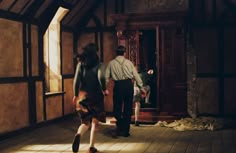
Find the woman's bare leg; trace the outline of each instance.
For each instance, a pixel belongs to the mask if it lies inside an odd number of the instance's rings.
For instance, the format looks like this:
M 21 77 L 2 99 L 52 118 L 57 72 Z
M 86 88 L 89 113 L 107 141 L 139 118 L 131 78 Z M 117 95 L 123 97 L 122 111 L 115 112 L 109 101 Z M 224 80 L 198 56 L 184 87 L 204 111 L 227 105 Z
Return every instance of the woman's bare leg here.
M 95 119 L 92 120 L 90 135 L 90 147 L 94 147 L 95 141 L 95 132 L 98 125 L 98 121 Z
M 149 99 L 150 97 L 151 90 L 150 86 L 147 86 L 146 88 L 146 92 L 145 103 L 150 103 Z
M 135 125 L 138 126 L 139 122 L 138 124 L 139 120 L 140 106 L 140 102 L 138 101 L 137 101 L 135 103 Z
M 85 125 L 87 124 L 82 123 L 79 127 L 76 134 L 75 133 L 74 139 L 72 145 L 72 151 L 75 152 L 73 153 L 78 152 L 80 144 L 80 139 L 88 129 L 90 125 Z
M 83 124 L 81 124 L 78 129 L 77 132 L 77 134 L 81 134 L 79 135 L 83 136 L 85 132 L 89 129 L 89 125 Z

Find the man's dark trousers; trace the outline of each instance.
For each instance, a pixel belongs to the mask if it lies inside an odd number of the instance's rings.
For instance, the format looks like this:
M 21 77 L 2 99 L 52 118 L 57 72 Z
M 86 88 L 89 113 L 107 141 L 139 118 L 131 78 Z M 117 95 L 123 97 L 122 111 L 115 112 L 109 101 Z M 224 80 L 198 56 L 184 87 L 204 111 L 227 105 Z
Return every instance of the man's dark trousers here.
M 124 135 L 129 135 L 131 119 L 133 102 L 133 84 L 131 79 L 125 79 L 127 80 L 123 80 L 115 81 L 115 83 L 113 91 L 113 97 L 114 107 L 113 109 L 114 115 L 117 121 L 116 123 L 117 127 L 117 131 L 123 134 Z

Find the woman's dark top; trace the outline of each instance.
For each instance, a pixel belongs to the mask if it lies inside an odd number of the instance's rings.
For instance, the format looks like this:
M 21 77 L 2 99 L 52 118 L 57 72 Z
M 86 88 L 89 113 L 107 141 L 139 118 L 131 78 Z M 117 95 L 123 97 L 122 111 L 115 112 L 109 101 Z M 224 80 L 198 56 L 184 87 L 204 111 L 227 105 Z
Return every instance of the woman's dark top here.
M 79 93 L 82 91 L 86 93 L 86 99 L 83 100 L 83 105 L 84 103 L 89 111 L 88 113 L 82 112 L 82 120 L 91 120 L 92 116 L 96 118 L 100 121 L 104 122 L 104 99 L 103 90 L 105 90 L 105 84 L 104 69 L 105 69 L 103 64 L 98 64 L 92 67 L 85 67 L 87 66 L 80 64 L 82 63 L 78 63 L 75 76 L 74 83 L 74 95 L 79 97 Z

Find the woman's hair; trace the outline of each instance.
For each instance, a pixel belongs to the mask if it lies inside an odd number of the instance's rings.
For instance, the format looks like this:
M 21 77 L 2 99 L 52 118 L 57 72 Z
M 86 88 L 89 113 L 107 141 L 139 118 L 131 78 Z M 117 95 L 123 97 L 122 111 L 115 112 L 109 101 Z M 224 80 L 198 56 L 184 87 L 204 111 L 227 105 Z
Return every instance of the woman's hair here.
M 126 48 L 123 46 L 118 46 L 118 48 L 116 50 L 116 54 L 119 55 L 124 55 L 125 51 L 126 53 Z
M 98 48 L 97 44 L 93 43 L 90 43 L 86 45 L 83 49 L 83 51 L 80 57 L 80 59 L 82 63 L 83 64 L 87 67 L 89 68 L 93 67 L 98 64 L 99 60 L 98 56 L 97 55 Z

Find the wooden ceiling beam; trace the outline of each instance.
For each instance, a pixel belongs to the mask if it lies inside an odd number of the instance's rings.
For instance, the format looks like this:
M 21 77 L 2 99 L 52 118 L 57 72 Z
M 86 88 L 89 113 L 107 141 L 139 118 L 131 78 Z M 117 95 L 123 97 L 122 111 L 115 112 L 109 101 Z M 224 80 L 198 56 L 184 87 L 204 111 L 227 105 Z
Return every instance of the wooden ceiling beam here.
M 8 10 L 10 13 L 11 10 L 17 2 L 17 0 L 16 0 L 9 6 Z
M 34 17 L 36 13 L 42 4 L 43 4 L 44 0 L 35 0 L 27 10 L 24 14 L 24 17 L 28 19 L 28 20 L 32 20 Z
M 99 5 L 101 1 L 102 0 L 96 0 L 93 4 L 91 8 L 89 9 L 88 10 L 85 14 L 85 17 L 84 15 L 83 19 L 77 21 L 77 22 L 73 28 L 75 30 L 78 32 L 78 31 L 86 26 L 86 23 L 88 23 L 90 19 L 93 15 L 94 11 L 96 10 Z
M 62 0 L 61 5 L 62 7 L 67 9 L 70 10 L 73 8 L 73 5 L 70 3 L 63 1 Z
M 48 9 L 47 7 L 43 13 L 42 13 L 38 19 L 38 23 L 40 28 L 43 33 L 45 32 L 54 16 L 61 4 L 61 1 L 57 0 L 55 1 L 48 6 Z
M 21 9 L 19 12 L 19 14 L 23 14 L 23 12 L 29 4 L 30 4 L 31 0 L 28 0 L 25 4 Z
M 82 8 L 83 10 L 84 5 L 85 7 L 86 5 L 88 1 L 87 0 L 84 4 L 82 0 L 82 3 L 81 0 L 78 0 L 76 4 L 75 4 L 73 9 L 69 14 L 68 12 L 68 17 L 65 17 L 62 21 L 62 23 L 66 23 L 68 26 L 70 23 L 76 15 L 76 13 L 77 15 Z

